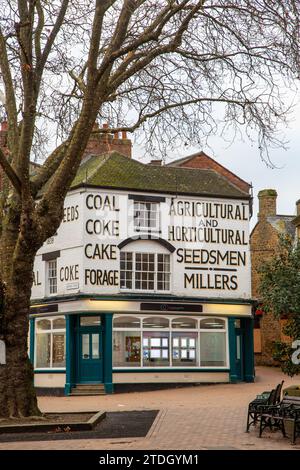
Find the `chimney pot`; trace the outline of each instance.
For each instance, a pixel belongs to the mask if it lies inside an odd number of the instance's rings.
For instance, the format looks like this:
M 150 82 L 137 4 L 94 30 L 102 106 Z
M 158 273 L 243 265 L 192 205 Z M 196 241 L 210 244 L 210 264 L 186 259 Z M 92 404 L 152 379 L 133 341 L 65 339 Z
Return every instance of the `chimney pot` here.
M 126 131 L 122 131 L 122 139 L 127 139 L 127 132 Z
M 108 129 L 109 127 L 108 123 L 104 123 L 103 125 L 103 129 Z
M 119 139 L 119 133 L 118 132 L 114 132 L 113 137 L 115 139 Z

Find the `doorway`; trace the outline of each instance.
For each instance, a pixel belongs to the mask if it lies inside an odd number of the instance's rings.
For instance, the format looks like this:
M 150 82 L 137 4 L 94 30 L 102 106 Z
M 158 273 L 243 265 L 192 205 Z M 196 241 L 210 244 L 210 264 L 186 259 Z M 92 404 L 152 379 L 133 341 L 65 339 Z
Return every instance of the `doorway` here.
M 99 316 L 78 316 L 77 335 L 77 339 L 76 343 L 77 347 L 76 382 L 79 383 L 103 383 L 103 347 L 101 317 Z

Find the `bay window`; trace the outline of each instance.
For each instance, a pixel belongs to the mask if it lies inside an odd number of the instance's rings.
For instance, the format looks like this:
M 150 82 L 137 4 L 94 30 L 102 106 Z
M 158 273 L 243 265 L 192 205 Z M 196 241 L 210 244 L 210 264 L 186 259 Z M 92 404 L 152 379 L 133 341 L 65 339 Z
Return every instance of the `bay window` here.
M 170 291 L 170 279 L 171 275 L 170 268 L 170 255 L 158 253 L 120 252 L 120 285 L 121 289 L 152 291 Z

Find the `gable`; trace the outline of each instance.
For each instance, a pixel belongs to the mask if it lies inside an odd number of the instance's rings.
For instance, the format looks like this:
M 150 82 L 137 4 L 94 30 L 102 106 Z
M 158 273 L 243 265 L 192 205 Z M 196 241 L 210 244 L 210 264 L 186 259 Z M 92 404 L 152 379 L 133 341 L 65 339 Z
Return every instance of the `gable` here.
M 199 153 L 177 160 L 168 164 L 168 166 L 185 168 L 202 169 L 212 170 L 224 177 L 228 180 L 233 184 L 243 191 L 249 193 L 251 185 L 243 180 L 226 168 L 207 155 L 203 152 L 199 152 Z

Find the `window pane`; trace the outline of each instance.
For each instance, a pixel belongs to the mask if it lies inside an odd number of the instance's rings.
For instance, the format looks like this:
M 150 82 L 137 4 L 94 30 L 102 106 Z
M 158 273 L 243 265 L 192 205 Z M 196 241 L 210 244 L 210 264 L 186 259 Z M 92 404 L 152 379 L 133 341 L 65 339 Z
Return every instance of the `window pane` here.
M 53 336 L 53 350 L 52 367 L 65 367 L 65 334 L 63 333 L 57 334 L 59 333 L 54 333 Z
M 140 319 L 138 318 L 125 316 L 123 317 L 119 317 L 114 319 L 114 328 L 118 328 L 116 327 L 123 328 L 129 328 L 127 329 L 134 328 L 140 328 Z
M 133 265 L 132 260 L 133 254 L 130 252 L 121 252 L 120 257 L 121 255 L 120 270 L 120 288 L 123 289 L 132 289 L 132 279 Z
M 101 325 L 101 317 L 99 316 L 86 316 L 84 317 L 80 317 L 80 326 L 97 326 Z
M 141 364 L 141 333 L 138 331 L 114 331 L 113 336 L 113 367 L 139 367 Z
M 98 359 L 100 358 L 99 349 L 99 334 L 92 334 L 92 359 Z
M 198 361 L 197 359 L 198 355 L 198 333 L 186 333 L 172 333 L 172 352 L 173 366 L 198 366 Z
M 48 280 L 49 292 L 50 294 L 54 294 L 57 293 L 57 260 L 52 260 L 48 262 Z
M 65 329 L 66 325 L 66 322 L 64 318 L 56 318 L 58 319 L 54 319 L 52 325 L 54 330 L 55 329 Z
M 197 321 L 194 319 L 186 317 L 181 317 L 183 318 L 177 318 L 173 320 L 172 321 L 172 327 L 176 329 L 196 329 L 197 325 Z
M 143 319 L 143 327 L 144 329 L 155 328 L 169 328 L 169 319 L 162 317 L 150 317 Z
M 50 362 L 51 340 L 51 334 L 49 333 L 41 333 L 36 335 L 36 367 L 39 368 L 48 368 L 51 366 Z
M 226 366 L 226 337 L 225 333 L 219 332 L 200 332 L 200 354 L 201 366 Z
M 200 321 L 200 329 L 225 329 L 225 321 L 221 319 L 217 318 L 208 318 Z
M 51 322 L 50 320 L 42 319 L 44 320 L 39 320 L 36 322 L 36 326 L 38 330 L 51 330 Z
M 143 332 L 143 365 L 146 367 L 150 367 L 163 366 L 165 367 L 170 365 L 169 354 L 169 332 Z
M 90 357 L 90 335 L 88 334 L 83 334 L 82 337 L 82 359 L 89 359 Z

